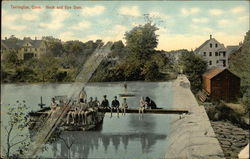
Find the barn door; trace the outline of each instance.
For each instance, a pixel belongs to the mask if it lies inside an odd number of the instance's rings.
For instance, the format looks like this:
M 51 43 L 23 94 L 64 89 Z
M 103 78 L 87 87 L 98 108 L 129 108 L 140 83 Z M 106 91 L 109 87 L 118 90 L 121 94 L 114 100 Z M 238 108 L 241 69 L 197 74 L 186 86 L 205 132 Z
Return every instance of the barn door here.
M 220 92 L 221 90 L 221 99 L 227 101 L 228 101 L 228 97 L 230 92 L 229 87 L 229 80 L 228 76 L 225 76 L 222 81 L 222 86 Z

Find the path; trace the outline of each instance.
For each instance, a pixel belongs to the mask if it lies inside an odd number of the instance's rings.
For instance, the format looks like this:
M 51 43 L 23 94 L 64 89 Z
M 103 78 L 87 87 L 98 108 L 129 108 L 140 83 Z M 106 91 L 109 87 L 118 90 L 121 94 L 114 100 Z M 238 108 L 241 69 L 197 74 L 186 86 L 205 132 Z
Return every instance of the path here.
M 199 106 L 195 98 L 190 89 L 190 84 L 188 80 L 184 75 L 180 75 L 173 83 L 172 88 L 173 86 L 173 91 L 174 95 L 173 98 L 173 105 L 177 108 L 185 108 L 189 110 L 189 114 L 185 115 L 180 119 L 181 116 L 174 116 L 171 124 L 170 133 L 168 136 L 169 140 L 166 154 L 165 158 L 183 158 L 198 159 L 202 158 L 215 159 L 220 159 L 225 157 L 219 143 L 213 130 L 211 126 L 210 122 L 203 106 Z

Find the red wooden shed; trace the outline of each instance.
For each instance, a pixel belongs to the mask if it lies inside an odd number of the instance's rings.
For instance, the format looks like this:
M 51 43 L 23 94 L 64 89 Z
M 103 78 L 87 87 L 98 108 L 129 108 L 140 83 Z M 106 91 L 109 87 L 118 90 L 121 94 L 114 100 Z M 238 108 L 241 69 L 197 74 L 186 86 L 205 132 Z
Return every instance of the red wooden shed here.
M 203 88 L 209 95 L 212 100 L 218 100 L 231 101 L 236 99 L 240 94 L 240 79 L 239 77 L 235 75 L 227 69 L 216 68 L 212 68 L 205 73 L 203 75 Z

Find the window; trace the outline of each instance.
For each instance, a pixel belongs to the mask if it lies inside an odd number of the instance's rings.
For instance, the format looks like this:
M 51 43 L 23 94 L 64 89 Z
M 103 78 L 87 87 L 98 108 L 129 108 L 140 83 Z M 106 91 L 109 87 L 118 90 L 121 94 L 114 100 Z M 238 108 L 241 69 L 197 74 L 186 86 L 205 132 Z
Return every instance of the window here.
M 204 51 L 203 56 L 206 56 L 206 52 L 205 53 Z
M 215 52 L 215 56 L 218 56 L 218 52 Z
M 24 51 L 27 51 L 27 48 L 24 48 Z
M 210 42 L 210 48 L 212 48 L 212 44 Z
M 209 56 L 212 56 L 212 52 L 209 52 Z
M 219 62 L 217 59 L 216 63 L 218 64 Z
M 217 42 L 215 45 L 216 49 L 218 46 Z
M 226 55 L 226 52 L 223 52 L 223 57 L 227 56 Z
M 37 51 L 37 48 L 35 48 L 35 51 Z
M 223 60 L 223 67 L 226 67 L 226 60 Z
M 209 65 L 212 65 L 212 61 L 209 61 Z

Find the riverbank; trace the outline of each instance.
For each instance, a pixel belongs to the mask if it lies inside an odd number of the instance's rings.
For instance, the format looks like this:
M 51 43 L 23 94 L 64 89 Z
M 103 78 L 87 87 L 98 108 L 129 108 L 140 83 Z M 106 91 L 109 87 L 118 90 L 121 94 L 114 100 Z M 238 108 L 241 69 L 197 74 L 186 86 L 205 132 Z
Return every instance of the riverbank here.
M 217 138 L 221 146 L 225 156 L 225 158 L 229 159 L 233 159 L 238 158 L 238 155 L 241 150 L 248 144 L 249 140 L 249 134 L 248 130 L 245 130 L 239 127 L 232 124 L 231 122 L 227 121 L 210 121 Z

